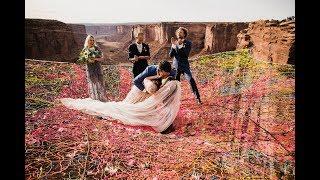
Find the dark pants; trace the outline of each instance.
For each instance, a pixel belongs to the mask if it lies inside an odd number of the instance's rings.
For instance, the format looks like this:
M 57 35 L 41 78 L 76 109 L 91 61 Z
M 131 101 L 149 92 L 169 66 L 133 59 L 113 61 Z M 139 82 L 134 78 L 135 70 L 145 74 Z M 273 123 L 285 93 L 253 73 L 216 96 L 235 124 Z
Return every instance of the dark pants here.
M 187 79 L 191 87 L 192 91 L 198 100 L 199 98 L 200 100 L 200 95 L 195 81 L 189 68 L 185 68 L 181 69 L 178 68 L 177 73 L 175 79 L 176 77 L 176 80 L 180 81 L 180 77 L 183 72 L 186 79 Z
M 132 70 L 134 77 L 134 78 L 144 71 L 148 65 L 148 64 L 147 60 L 140 60 L 138 61 L 133 64 L 133 68 Z

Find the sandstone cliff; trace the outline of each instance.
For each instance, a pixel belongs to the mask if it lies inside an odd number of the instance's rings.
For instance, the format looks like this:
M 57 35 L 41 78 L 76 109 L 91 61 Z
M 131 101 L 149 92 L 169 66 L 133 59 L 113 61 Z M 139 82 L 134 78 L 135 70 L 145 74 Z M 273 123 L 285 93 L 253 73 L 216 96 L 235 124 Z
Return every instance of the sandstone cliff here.
M 132 25 L 128 24 L 86 24 L 86 33 L 88 34 L 92 34 L 95 38 L 98 45 L 102 50 L 106 61 L 102 62 L 104 63 L 109 64 L 117 64 L 121 62 L 128 62 L 127 57 L 128 56 L 127 49 L 132 39 Z
M 122 42 L 129 41 L 131 37 L 132 27 L 131 25 L 113 24 L 105 25 L 101 24 L 103 25 L 86 25 L 86 32 L 87 34 L 91 34 L 96 37 L 100 37 L 102 36 L 108 41 L 118 42 Z M 127 35 L 129 34 L 130 36 Z
M 237 36 L 240 32 L 242 30 L 247 28 L 248 27 L 248 23 L 211 23 L 206 25 L 206 34 L 204 43 L 205 49 L 206 54 L 216 53 L 220 52 L 237 50 L 236 49 L 238 40 Z
M 273 20 L 263 20 L 250 23 L 248 28 L 242 31 L 238 36 L 238 42 L 237 49 L 249 48 L 254 58 L 260 60 L 277 63 L 286 64 L 294 64 L 295 60 L 295 18 L 290 18 L 281 21 Z
M 74 36 L 76 42 L 79 47 L 82 48 L 85 41 L 87 35 L 85 26 L 84 25 L 74 24 L 68 24 L 72 29 Z
M 138 32 L 144 32 L 145 36 L 145 40 L 149 45 L 151 49 L 151 61 L 156 62 L 163 59 L 171 60 L 168 54 L 171 45 L 170 40 L 175 34 L 176 29 L 181 26 L 186 27 L 189 31 L 188 39 L 192 40 L 192 49 L 189 57 L 193 58 L 202 55 L 234 50 L 238 49 L 249 48 L 255 59 L 264 60 L 279 63 L 285 63 L 294 64 L 295 59 L 294 55 L 295 51 L 295 21 L 293 17 L 282 21 L 270 20 L 263 20 L 250 23 L 240 23 L 221 22 L 217 23 L 207 22 L 200 23 L 180 22 L 167 22 L 155 23 L 133 24 L 88 24 L 84 25 L 68 24 L 54 20 L 28 19 L 25 20 L 25 57 L 28 58 L 74 62 L 83 46 L 84 41 L 87 34 L 91 34 L 95 36 L 98 44 L 101 48 L 106 58 L 106 63 L 113 63 L 127 62 L 127 51 L 128 47 Z
M 212 53 L 235 50 L 237 45 L 237 34 L 243 29 L 248 27 L 248 23 L 199 23 L 177 22 L 164 22 L 160 23 L 144 25 L 135 25 L 133 28 L 133 38 L 139 32 L 145 32 L 145 41 L 151 45 L 151 52 L 152 58 L 156 61 L 162 59 L 171 59 L 168 55 L 169 50 L 171 45 L 170 42 L 171 37 L 175 37 L 175 31 L 181 26 L 187 28 L 189 32 L 188 37 L 192 42 L 192 49 L 190 53 L 190 57 L 198 55 Z
M 84 36 L 83 26 L 79 25 L 73 25 L 71 26 L 59 21 L 54 20 L 34 19 L 25 19 L 25 58 L 40 59 L 50 60 L 57 61 L 64 61 L 73 62 L 77 59 L 79 52 L 83 46 L 83 42 L 81 42 Z

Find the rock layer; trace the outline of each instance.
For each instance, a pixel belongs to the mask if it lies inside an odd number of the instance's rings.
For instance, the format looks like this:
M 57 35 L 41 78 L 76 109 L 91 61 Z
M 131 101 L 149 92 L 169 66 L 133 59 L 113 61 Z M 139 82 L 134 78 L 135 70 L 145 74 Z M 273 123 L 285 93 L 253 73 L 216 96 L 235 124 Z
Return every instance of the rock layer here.
M 184 27 L 188 29 L 188 35 L 187 39 L 192 40 L 192 48 L 190 53 L 190 57 L 198 55 L 212 53 L 235 50 L 237 46 L 237 34 L 243 29 L 248 28 L 248 23 L 197 23 L 165 22 L 160 23 L 145 25 L 137 25 L 133 27 L 133 38 L 139 32 L 145 32 L 145 41 L 152 45 L 151 53 L 154 60 L 165 59 L 171 59 L 168 55 L 169 50 L 171 45 L 170 41 L 171 37 L 175 37 L 175 31 L 180 27 Z
M 289 18 L 281 21 L 273 20 L 263 20 L 250 23 L 248 28 L 240 32 L 238 36 L 238 40 L 237 49 L 249 48 L 252 54 L 255 59 L 262 60 L 275 63 L 286 64 L 295 64 L 295 18 Z
M 79 47 L 82 48 L 85 41 L 87 35 L 85 26 L 84 25 L 74 24 L 68 24 L 72 29 L 74 36 L 76 42 Z
M 103 24 L 101 25 L 86 25 L 86 32 L 87 34 L 91 34 L 94 36 L 99 37 L 103 36 L 104 37 L 106 41 L 118 42 L 122 42 L 129 41 L 131 37 L 132 27 L 131 25 L 113 24 L 111 24 L 107 25 Z M 130 36 L 127 35 L 129 34 Z
M 238 49 L 249 48 L 252 54 L 255 59 L 285 64 L 285 63 L 294 64 L 295 60 L 295 22 L 294 17 L 282 21 L 270 20 L 263 20 L 250 23 L 234 22 L 223 22 L 215 23 L 205 22 L 201 23 L 179 22 L 146 23 L 142 24 L 88 24 L 84 25 L 68 24 L 54 20 L 30 19 L 26 19 L 25 24 L 25 57 L 28 58 L 74 62 L 83 46 L 84 41 L 87 34 L 91 34 L 95 36 L 98 44 L 104 52 L 107 61 L 114 63 L 127 62 L 127 53 L 128 46 L 132 43 L 139 32 L 144 32 L 145 40 L 149 45 L 151 50 L 151 61 L 156 62 L 163 59 L 170 60 L 168 53 L 171 45 L 170 40 L 175 34 L 176 29 L 180 27 L 184 27 L 188 29 L 188 39 L 192 41 L 192 49 L 189 56 L 192 58 L 202 55 L 234 50 Z
M 238 39 L 237 36 L 240 32 L 242 30 L 247 28 L 248 27 L 248 23 L 211 23 L 206 26 L 206 32 L 205 45 L 205 49 L 206 53 L 215 53 L 227 51 L 231 51 L 236 50 L 237 46 Z
M 85 27 L 82 25 L 73 25 L 71 26 L 59 21 L 54 20 L 32 19 L 25 19 L 25 58 L 34 59 L 42 59 L 56 61 L 62 61 L 73 62 L 77 59 L 79 52 L 82 48 L 83 44 L 82 40 L 85 36 L 83 29 Z

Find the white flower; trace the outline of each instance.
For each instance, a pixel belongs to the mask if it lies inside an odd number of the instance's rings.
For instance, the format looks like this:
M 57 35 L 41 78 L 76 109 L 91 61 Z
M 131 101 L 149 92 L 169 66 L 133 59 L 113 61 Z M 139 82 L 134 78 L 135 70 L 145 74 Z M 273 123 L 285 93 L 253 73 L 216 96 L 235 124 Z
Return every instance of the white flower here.
M 139 129 L 135 131 L 137 132 L 135 133 L 140 134 L 141 132 L 141 130 Z
M 111 175 L 115 174 L 118 170 L 118 167 L 108 166 L 106 166 L 104 170 L 107 172 Z
M 133 166 L 135 162 L 135 160 L 134 159 L 130 159 L 127 164 L 129 166 Z
M 149 162 L 146 162 L 139 165 L 141 166 L 139 167 L 144 168 L 148 168 L 146 169 L 150 168 L 150 166 Z
M 193 171 L 192 176 L 195 180 L 200 180 L 200 177 L 203 175 L 200 173 L 194 172 Z
M 66 155 L 67 157 L 72 158 L 75 156 L 76 152 L 74 150 L 73 152 Z
M 203 141 L 198 139 L 195 141 L 195 144 L 199 145 L 203 143 Z
M 178 137 L 174 134 L 171 134 L 167 136 L 172 139 L 176 138 Z

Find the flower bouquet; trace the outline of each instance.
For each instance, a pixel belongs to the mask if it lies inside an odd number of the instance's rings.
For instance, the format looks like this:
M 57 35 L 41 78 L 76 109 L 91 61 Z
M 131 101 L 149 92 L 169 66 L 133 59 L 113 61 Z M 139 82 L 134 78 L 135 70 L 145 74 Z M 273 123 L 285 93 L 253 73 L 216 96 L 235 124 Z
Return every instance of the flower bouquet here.
M 77 63 L 81 64 L 92 63 L 95 61 L 94 58 L 98 58 L 102 57 L 102 52 L 96 48 L 92 49 L 88 48 L 84 48 L 80 53 L 79 58 L 77 61 Z

